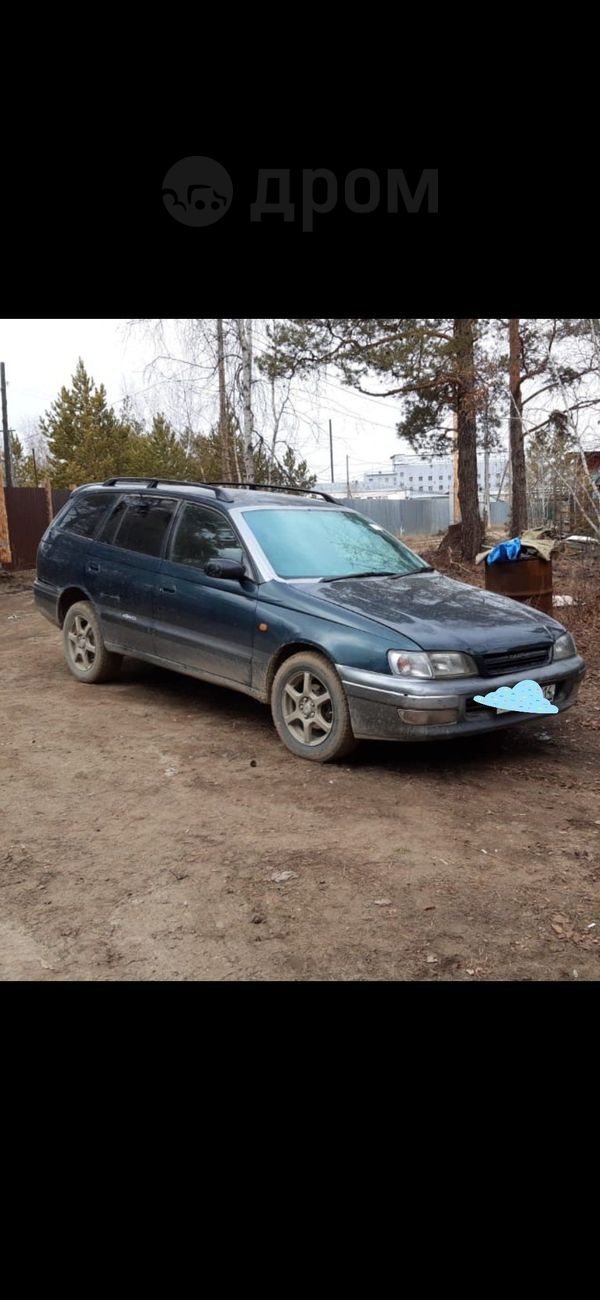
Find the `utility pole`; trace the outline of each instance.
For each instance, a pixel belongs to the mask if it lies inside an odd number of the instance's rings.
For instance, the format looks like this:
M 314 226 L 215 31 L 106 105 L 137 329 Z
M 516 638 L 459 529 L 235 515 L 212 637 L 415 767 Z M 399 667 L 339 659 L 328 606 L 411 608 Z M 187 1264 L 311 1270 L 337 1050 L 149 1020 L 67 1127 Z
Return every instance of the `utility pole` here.
M 6 487 L 10 488 L 13 487 L 10 445 L 10 436 L 8 426 L 6 386 L 5 362 L 0 362 L 0 379 L 2 414 L 3 436 L 5 476 Z
M 349 458 L 346 454 L 346 469 L 347 491 L 347 495 L 350 499 L 352 495 L 350 487 L 349 468 Z
M 329 418 L 329 431 L 330 453 L 331 479 L 332 487 L 334 482 L 334 470 L 333 449 L 332 426 L 332 422 Z

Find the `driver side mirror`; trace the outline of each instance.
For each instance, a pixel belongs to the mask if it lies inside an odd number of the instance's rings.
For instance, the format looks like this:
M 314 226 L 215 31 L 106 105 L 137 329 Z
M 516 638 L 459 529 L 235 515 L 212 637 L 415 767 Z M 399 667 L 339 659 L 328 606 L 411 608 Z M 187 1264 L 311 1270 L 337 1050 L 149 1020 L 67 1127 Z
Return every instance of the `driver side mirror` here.
M 227 558 L 211 558 L 204 566 L 204 571 L 209 577 L 225 579 L 232 581 L 242 581 L 247 575 L 244 564 L 239 561 Z

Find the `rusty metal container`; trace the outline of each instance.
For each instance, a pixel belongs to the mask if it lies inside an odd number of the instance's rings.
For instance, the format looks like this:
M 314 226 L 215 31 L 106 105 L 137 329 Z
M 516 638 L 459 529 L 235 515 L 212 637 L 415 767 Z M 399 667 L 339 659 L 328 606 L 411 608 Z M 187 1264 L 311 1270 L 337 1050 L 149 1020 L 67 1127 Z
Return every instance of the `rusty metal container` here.
M 492 565 L 485 564 L 485 586 L 487 590 L 503 595 L 526 604 L 549 614 L 553 614 L 553 583 L 552 560 L 547 561 L 536 556 L 531 558 L 497 562 Z

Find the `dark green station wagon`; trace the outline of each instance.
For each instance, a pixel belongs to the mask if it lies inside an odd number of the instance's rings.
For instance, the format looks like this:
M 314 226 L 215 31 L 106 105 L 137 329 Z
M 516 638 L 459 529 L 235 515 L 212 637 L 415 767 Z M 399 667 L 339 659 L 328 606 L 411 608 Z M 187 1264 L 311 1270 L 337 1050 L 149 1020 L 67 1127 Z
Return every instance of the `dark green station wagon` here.
M 65 658 L 72 673 L 83 683 L 99 683 L 118 671 L 122 655 L 129 655 L 242 692 L 270 705 L 276 730 L 291 753 L 320 762 L 343 758 L 362 738 L 408 741 L 475 735 L 531 720 L 535 716 L 492 709 L 474 698 L 525 680 L 538 682 L 560 713 L 574 703 L 585 666 L 569 633 L 554 618 L 511 600 L 451 579 L 437 572 L 382 527 L 324 494 L 251 486 L 116 478 L 77 488 L 40 540 L 34 589 L 38 609 L 62 630 Z

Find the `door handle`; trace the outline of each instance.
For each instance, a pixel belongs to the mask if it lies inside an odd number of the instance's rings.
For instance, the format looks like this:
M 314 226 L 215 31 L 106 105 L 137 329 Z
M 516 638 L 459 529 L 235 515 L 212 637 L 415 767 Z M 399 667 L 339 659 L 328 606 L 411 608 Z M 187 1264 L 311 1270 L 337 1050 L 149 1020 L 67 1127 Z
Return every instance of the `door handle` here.
M 100 564 L 93 562 L 89 562 L 87 568 L 88 566 L 88 571 L 93 572 L 100 572 Z
M 176 586 L 161 586 L 160 589 L 161 593 L 168 594 L 176 594 Z

